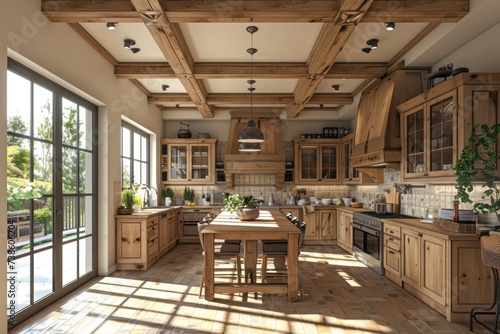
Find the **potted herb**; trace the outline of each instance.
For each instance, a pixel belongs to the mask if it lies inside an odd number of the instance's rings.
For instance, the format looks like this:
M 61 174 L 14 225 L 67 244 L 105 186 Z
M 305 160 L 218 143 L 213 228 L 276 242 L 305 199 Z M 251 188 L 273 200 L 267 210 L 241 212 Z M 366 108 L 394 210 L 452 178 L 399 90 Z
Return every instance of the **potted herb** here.
M 118 214 L 132 214 L 134 211 L 134 207 L 136 199 L 136 194 L 134 190 L 132 189 L 126 189 L 122 191 L 121 196 L 121 204 L 118 208 Z
M 496 224 L 500 221 L 500 198 L 499 189 L 495 183 L 495 175 L 497 168 L 497 157 L 495 148 L 498 144 L 500 131 L 500 124 L 495 124 L 491 126 L 480 124 L 473 127 L 473 132 L 469 137 L 465 146 L 462 151 L 460 156 L 454 169 L 457 175 L 457 179 L 455 201 L 459 201 L 463 203 L 473 203 L 473 207 L 474 213 L 478 214 L 478 224 L 486 220 Z M 473 202 L 470 197 L 473 187 L 473 182 L 482 182 L 482 190 L 481 201 Z M 481 169 L 476 168 L 479 165 Z
M 186 186 L 183 191 L 183 198 L 185 202 L 185 205 L 191 206 L 195 205 L 194 200 L 195 196 L 195 192 L 194 189 L 191 188 Z
M 161 190 L 161 195 L 164 199 L 165 206 L 170 206 L 171 204 L 172 199 L 174 196 L 174 192 L 171 188 L 167 187 Z
M 259 202 L 254 196 L 250 195 L 245 196 L 245 195 L 234 194 L 229 196 L 224 199 L 224 209 L 230 213 L 237 212 L 237 217 L 241 220 L 253 220 L 259 217 L 259 211 L 258 206 Z

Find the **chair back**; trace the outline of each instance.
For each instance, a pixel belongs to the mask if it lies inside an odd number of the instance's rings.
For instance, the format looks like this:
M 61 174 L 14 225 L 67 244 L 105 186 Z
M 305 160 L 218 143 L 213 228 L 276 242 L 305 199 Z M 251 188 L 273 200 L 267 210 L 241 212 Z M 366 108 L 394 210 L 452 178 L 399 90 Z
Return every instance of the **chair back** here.
M 200 238 L 201 245 L 203 250 L 204 250 L 204 240 L 202 232 L 208 225 L 208 223 L 203 222 L 199 222 L 197 225 L 199 238 Z
M 299 239 L 299 249 L 301 248 L 303 243 L 306 229 L 306 222 L 304 221 L 300 221 L 296 223 L 296 226 L 300 229 L 301 233 Z
M 495 268 L 500 268 L 500 232 L 490 231 L 488 236 L 481 236 L 480 241 L 481 239 L 481 247 L 483 262 L 486 265 Z

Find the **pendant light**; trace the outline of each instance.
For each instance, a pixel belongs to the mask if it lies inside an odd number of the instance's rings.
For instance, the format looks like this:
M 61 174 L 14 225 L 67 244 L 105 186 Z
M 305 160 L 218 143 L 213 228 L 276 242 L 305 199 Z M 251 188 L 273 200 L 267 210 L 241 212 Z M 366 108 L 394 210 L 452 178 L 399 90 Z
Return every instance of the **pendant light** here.
M 253 34 L 259 29 L 255 26 L 250 26 L 245 29 L 251 34 L 251 47 L 247 51 L 251 56 L 251 78 L 247 82 L 251 85 L 248 89 L 250 92 L 250 119 L 247 124 L 247 125 L 241 132 L 237 141 L 241 143 L 239 148 L 240 151 L 252 151 L 250 152 L 260 151 L 260 144 L 258 143 L 264 142 L 264 136 L 261 130 L 257 127 L 255 122 L 253 119 L 253 92 L 255 89 L 252 85 L 256 82 L 253 79 L 253 56 L 257 51 L 257 49 L 253 48 Z M 242 144 L 259 144 L 257 145 L 241 145 Z

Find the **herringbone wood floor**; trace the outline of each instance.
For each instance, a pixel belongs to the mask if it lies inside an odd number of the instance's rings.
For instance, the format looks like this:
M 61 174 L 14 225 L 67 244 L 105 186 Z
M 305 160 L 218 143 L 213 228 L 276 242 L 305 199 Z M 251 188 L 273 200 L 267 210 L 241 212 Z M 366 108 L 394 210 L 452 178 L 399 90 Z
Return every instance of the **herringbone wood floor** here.
M 438 333 L 469 333 L 467 324 L 454 324 L 447 322 L 445 318 L 391 282 L 367 268 L 336 246 L 303 246 L 300 258 L 300 270 L 306 297 L 296 302 L 289 302 L 285 295 L 259 295 L 255 300 L 252 294 L 246 299 L 239 295 L 216 295 L 216 299 L 210 302 L 198 297 L 203 261 L 200 245 L 181 244 L 168 253 L 148 271 L 118 271 L 108 277 L 100 277 L 13 329 L 10 333 L 231 333 Z M 478 325 L 474 325 L 477 333 L 487 333 Z

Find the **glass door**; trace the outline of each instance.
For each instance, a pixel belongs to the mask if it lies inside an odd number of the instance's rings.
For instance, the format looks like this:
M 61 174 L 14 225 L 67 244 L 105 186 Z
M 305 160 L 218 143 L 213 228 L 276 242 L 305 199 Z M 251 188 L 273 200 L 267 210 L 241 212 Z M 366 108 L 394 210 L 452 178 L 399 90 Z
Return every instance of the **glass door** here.
M 430 103 L 429 111 L 430 115 L 429 133 L 430 139 L 430 161 L 429 166 L 431 172 L 442 171 L 447 171 L 452 172 L 453 166 L 454 137 L 453 132 L 454 127 L 453 122 L 456 111 L 456 105 L 453 96 L 449 96 L 443 100 L 434 103 Z
M 171 180 L 188 180 L 188 145 L 170 145 L 170 171 L 169 176 Z
M 406 165 L 405 172 L 408 174 L 423 174 L 424 170 L 424 110 L 420 109 L 406 116 L 405 121 L 407 138 L 406 147 L 406 158 L 405 156 Z
M 327 145 L 323 144 L 321 147 L 321 179 L 325 180 L 340 180 L 338 164 L 339 158 L 339 146 L 335 144 L 336 145 Z
M 318 155 L 318 146 L 301 146 L 299 150 L 300 150 L 300 180 L 318 180 L 318 163 L 317 159 Z
M 191 170 L 191 178 L 194 180 L 205 180 L 209 178 L 210 162 L 209 145 L 191 145 L 191 163 L 192 161 Z

